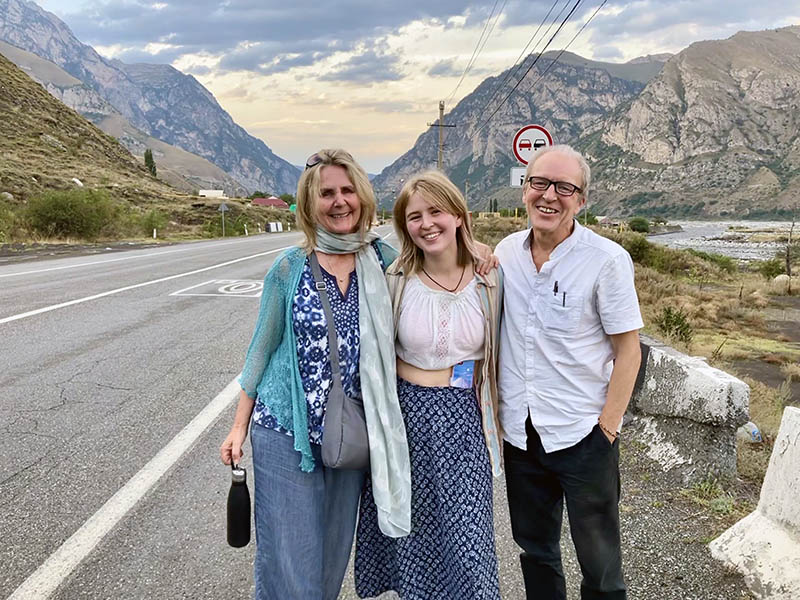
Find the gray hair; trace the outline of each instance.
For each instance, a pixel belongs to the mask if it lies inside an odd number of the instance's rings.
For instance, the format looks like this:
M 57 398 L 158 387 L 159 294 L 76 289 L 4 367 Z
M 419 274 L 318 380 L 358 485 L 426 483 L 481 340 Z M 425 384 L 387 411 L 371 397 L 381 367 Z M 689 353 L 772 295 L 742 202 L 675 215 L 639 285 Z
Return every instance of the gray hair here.
M 562 144 L 539 148 L 533 155 L 527 167 L 525 176 L 526 182 L 536 161 L 548 153 L 557 152 L 563 155 L 574 158 L 578 163 L 581 171 L 582 179 L 582 183 L 581 187 L 584 200 L 588 201 L 588 195 L 591 178 L 591 170 L 588 163 L 582 154 L 569 145 Z

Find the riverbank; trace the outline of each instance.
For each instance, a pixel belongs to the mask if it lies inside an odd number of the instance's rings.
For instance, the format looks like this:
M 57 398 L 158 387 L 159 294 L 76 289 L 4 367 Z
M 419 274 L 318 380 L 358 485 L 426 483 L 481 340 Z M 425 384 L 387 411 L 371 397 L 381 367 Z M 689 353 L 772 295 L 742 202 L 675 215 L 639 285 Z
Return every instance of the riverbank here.
M 720 254 L 741 260 L 770 260 L 785 244 L 786 238 L 792 226 L 791 222 L 772 221 L 768 222 L 744 221 L 677 221 L 669 224 L 680 228 L 680 231 L 661 233 L 653 237 L 653 242 L 675 249 L 691 249 L 704 252 Z M 795 235 L 799 237 L 800 227 L 795 227 Z

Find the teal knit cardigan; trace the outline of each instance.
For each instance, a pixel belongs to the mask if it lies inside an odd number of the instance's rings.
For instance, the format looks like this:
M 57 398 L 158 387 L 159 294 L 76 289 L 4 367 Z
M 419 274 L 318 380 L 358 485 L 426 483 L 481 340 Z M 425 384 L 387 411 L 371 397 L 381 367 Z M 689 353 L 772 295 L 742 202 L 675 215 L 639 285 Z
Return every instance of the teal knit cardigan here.
M 264 279 L 260 308 L 255 328 L 239 382 L 245 393 L 263 403 L 281 426 L 293 433 L 294 449 L 301 454 L 300 469 L 309 473 L 315 468 L 308 435 L 307 405 L 299 370 L 297 355 L 297 344 L 292 321 L 292 307 L 295 293 L 298 287 L 307 255 L 301 247 L 292 247 L 283 252 L 275 261 Z M 376 244 L 384 265 L 389 266 L 397 256 L 397 251 L 381 240 L 377 240 Z M 391 330 L 394 324 L 388 323 L 386 329 Z

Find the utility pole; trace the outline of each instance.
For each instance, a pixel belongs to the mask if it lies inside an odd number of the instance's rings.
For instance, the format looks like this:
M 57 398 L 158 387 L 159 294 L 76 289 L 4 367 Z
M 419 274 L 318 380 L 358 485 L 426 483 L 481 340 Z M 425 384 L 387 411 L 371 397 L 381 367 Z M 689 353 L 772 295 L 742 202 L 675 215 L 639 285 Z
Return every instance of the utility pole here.
M 443 130 L 444 127 L 455 127 L 455 125 L 444 125 L 444 112 L 445 102 L 440 100 L 439 105 L 439 118 L 438 123 L 428 123 L 428 126 L 438 126 L 439 130 L 438 155 L 437 167 L 440 171 L 443 170 L 443 149 L 444 145 Z

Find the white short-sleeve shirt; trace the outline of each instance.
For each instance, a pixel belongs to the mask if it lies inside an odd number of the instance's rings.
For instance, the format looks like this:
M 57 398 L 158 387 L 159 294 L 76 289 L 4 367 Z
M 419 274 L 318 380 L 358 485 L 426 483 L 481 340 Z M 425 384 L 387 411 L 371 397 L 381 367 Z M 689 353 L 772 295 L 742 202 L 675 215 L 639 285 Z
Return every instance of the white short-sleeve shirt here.
M 575 222 L 572 234 L 554 249 L 549 259 L 537 273 L 530 251 L 530 229 L 512 234 L 500 242 L 495 250 L 504 272 L 504 301 L 499 350 L 499 417 L 508 442 L 521 449 L 526 449 L 525 421 L 529 415 L 547 453 L 572 446 L 585 437 L 595 425 L 605 403 L 608 385 L 613 367 L 613 350 L 609 336 L 640 329 L 643 325 L 634 283 L 633 262 L 625 249 Z

